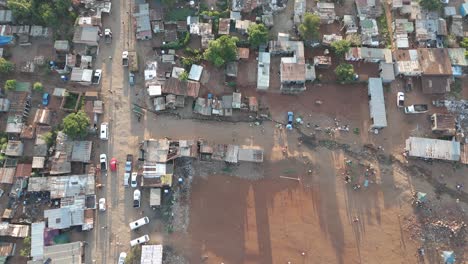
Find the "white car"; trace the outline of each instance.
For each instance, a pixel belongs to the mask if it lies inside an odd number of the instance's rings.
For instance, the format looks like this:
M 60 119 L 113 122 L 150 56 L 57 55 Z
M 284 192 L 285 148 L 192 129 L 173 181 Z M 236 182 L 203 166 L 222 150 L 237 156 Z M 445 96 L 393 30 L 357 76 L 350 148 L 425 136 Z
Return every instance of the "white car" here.
M 404 107 L 405 96 L 403 92 L 398 92 L 397 95 L 397 106 L 400 107 Z
M 121 252 L 119 256 L 118 263 L 119 264 L 125 264 L 125 260 L 127 256 L 128 255 L 124 252 Z
M 140 228 L 140 227 L 149 223 L 149 218 L 145 216 L 145 217 L 142 218 L 137 220 L 130 223 L 129 225 L 132 231 L 133 230 Z
M 107 158 L 106 154 L 101 154 L 100 157 L 100 161 L 101 171 L 106 171 L 107 169 Z
M 130 173 L 126 172 L 124 174 L 124 186 L 127 187 L 129 186 Z
M 134 194 L 133 199 L 134 197 L 133 207 L 138 208 L 140 207 L 141 194 L 140 190 L 136 189 L 134 192 Z
M 135 188 L 136 186 L 137 188 L 137 174 L 138 176 L 137 172 L 133 172 L 131 175 L 131 187 Z
M 102 70 L 100 69 L 96 69 L 94 72 L 93 76 L 92 77 L 92 84 L 96 84 L 96 85 L 100 83 L 100 81 L 102 74 Z
M 102 123 L 101 122 L 100 131 L 100 139 L 103 140 L 108 140 L 108 123 L 106 122 Z
M 104 198 L 100 198 L 99 201 L 99 211 L 106 211 L 106 199 Z
M 142 244 L 148 242 L 150 239 L 148 235 L 145 235 L 130 241 L 130 244 L 132 247 L 138 245 L 138 244 Z

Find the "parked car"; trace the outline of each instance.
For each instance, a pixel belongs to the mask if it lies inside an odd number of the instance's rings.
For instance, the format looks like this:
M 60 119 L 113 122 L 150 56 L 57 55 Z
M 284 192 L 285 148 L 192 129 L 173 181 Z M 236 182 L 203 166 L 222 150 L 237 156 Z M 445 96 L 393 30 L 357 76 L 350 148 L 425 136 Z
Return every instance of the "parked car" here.
M 128 154 L 127 155 L 125 167 L 125 171 L 129 173 L 131 173 L 132 170 L 133 156 L 134 155 Z
M 49 93 L 44 93 L 42 97 L 42 102 L 43 106 L 48 106 L 50 97 Z
M 104 122 L 105 123 L 101 123 L 100 130 L 100 139 L 103 140 L 108 140 L 108 123 Z
M 130 86 L 134 86 L 135 84 L 135 74 L 131 72 L 129 74 L 129 82 Z
M 136 189 L 134 192 L 134 194 L 133 199 L 134 197 L 133 207 L 138 208 L 140 207 L 141 194 L 140 190 Z
M 137 172 L 133 172 L 131 175 L 131 187 L 135 188 L 136 186 L 137 188 L 137 174 L 138 176 Z
M 118 264 L 125 264 L 125 260 L 127 256 L 128 255 L 124 252 L 121 252 L 119 255 Z
M 107 169 L 107 158 L 106 154 L 101 154 L 100 157 L 100 161 L 101 171 L 106 171 Z
M 292 130 L 293 126 L 292 126 L 293 124 L 294 116 L 293 112 L 288 112 L 287 115 L 287 122 L 288 120 L 286 127 L 288 130 Z
M 100 198 L 99 201 L 99 211 L 106 211 L 106 199 L 104 198 Z
M 111 159 L 110 166 L 111 171 L 116 171 L 117 169 L 117 159 L 114 157 Z
M 140 227 L 149 223 L 149 218 L 145 216 L 145 217 L 139 219 L 130 223 L 129 225 L 132 231 L 133 230 L 140 228 Z
M 397 95 L 397 107 L 404 107 L 404 105 L 405 97 L 403 92 L 398 92 Z
M 138 245 L 138 244 L 142 244 L 148 242 L 150 239 L 148 235 L 145 235 L 130 241 L 130 244 L 132 247 Z
M 92 77 L 92 84 L 96 84 L 96 85 L 100 83 L 101 76 L 102 74 L 102 70 L 100 69 L 96 69 L 94 72 L 94 73 Z
M 129 186 L 130 173 L 126 172 L 124 174 L 124 186 L 127 187 Z

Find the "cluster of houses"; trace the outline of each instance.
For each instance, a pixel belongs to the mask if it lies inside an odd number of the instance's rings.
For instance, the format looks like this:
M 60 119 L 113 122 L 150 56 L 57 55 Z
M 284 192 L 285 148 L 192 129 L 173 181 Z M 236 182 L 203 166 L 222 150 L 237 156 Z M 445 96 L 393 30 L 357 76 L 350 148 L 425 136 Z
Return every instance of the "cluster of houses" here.
M 174 172 L 175 160 L 179 158 L 188 158 L 197 159 L 203 161 L 222 161 L 231 164 L 237 164 L 240 162 L 250 162 L 259 163 L 263 162 L 264 156 L 264 152 L 262 148 L 257 146 L 251 146 L 227 144 L 217 144 L 209 142 L 205 140 L 173 140 L 165 138 L 166 139 L 149 139 L 142 142 L 140 151 L 144 161 L 141 182 L 142 187 L 156 188 L 171 187 Z

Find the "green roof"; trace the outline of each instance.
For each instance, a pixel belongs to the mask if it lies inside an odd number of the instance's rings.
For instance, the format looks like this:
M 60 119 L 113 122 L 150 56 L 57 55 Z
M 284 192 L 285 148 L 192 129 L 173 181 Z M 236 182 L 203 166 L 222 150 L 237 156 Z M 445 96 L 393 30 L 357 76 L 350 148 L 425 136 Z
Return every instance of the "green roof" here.
M 29 92 L 31 91 L 31 87 L 32 87 L 30 82 L 18 82 L 16 83 L 16 87 L 15 91 L 22 92 Z

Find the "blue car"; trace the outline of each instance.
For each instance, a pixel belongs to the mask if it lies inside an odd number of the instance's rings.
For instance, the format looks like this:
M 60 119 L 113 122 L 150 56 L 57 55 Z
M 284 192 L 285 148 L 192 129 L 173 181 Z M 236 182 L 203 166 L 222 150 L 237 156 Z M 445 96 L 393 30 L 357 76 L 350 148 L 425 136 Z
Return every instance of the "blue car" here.
M 44 93 L 42 98 L 42 102 L 43 106 L 47 106 L 49 104 L 49 100 L 50 96 L 48 93 Z
M 130 86 L 134 86 L 135 84 L 135 74 L 133 73 L 129 73 L 129 82 Z
M 292 130 L 293 126 L 292 126 L 293 124 L 294 116 L 293 112 L 288 112 L 287 114 L 288 122 L 286 126 L 286 127 L 288 130 Z

